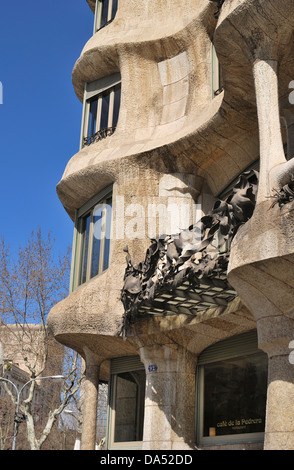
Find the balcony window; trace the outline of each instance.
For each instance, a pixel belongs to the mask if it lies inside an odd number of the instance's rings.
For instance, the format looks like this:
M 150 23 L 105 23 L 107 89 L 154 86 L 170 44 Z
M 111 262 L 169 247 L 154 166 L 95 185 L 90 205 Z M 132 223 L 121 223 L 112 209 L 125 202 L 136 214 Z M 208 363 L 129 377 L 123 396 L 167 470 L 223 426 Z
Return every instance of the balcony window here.
M 81 137 L 81 148 L 84 146 L 100 140 L 112 134 L 115 130 L 117 125 L 120 105 L 121 91 L 120 74 L 114 74 L 109 77 L 106 77 L 86 85 L 85 88 L 83 113 Z
M 111 227 L 112 205 L 112 189 L 108 188 L 82 207 L 77 213 L 74 240 L 73 259 L 72 268 L 71 291 L 107 269 L 109 265 L 110 249 Z
M 138 356 L 121 358 L 112 360 L 111 365 L 110 400 L 110 408 L 108 427 L 108 449 L 128 449 L 126 448 L 140 449 L 142 444 L 143 434 L 144 410 L 146 377 L 144 367 Z
M 111 21 L 113 20 L 116 14 L 118 6 L 118 0 L 96 0 L 95 16 L 94 25 L 94 33 L 103 27 Z
M 198 443 L 205 445 L 223 444 L 235 442 L 251 442 L 260 440 L 264 438 L 268 362 L 267 355 L 257 348 L 257 332 L 249 332 L 218 343 L 204 351 L 199 357 L 198 366 L 198 430 Z

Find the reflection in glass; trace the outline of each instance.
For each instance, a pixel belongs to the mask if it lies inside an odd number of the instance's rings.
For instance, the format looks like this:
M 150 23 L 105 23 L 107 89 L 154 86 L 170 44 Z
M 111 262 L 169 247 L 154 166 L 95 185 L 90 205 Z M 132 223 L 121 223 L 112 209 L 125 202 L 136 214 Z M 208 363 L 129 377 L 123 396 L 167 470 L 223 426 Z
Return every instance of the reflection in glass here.
M 82 243 L 81 260 L 82 258 L 81 265 L 81 278 L 80 283 L 84 283 L 86 281 L 87 271 L 87 262 L 88 252 L 89 242 L 90 220 L 90 215 L 87 215 L 89 216 L 83 218 L 82 223 Z
M 90 100 L 87 100 L 88 106 L 88 125 L 87 129 L 84 129 L 84 143 L 89 144 L 93 141 L 95 141 L 95 136 L 99 135 L 100 139 L 106 137 L 109 133 L 98 132 L 109 129 L 113 132 L 117 125 L 120 105 L 121 87 L 120 83 L 98 94 Z M 84 120 L 87 121 L 87 115 Z
M 96 0 L 96 1 L 95 22 L 94 32 L 95 32 L 103 27 L 109 22 L 114 19 L 115 16 L 118 8 L 118 0 Z
M 119 110 L 120 106 L 121 94 L 121 85 L 119 85 L 115 87 L 114 104 L 113 115 L 113 119 L 112 126 L 115 127 L 116 127 L 118 120 Z
M 101 15 L 100 28 L 104 26 L 107 23 L 108 19 L 109 1 L 110 0 L 102 0 L 102 10 Z
M 93 238 L 92 258 L 91 265 L 91 274 L 90 276 L 91 278 L 97 275 L 99 271 L 100 253 L 101 242 L 100 238 L 97 238 L 94 233 Z M 93 219 L 94 224 L 98 221 L 99 217 L 95 217 L 95 215 L 94 214 Z M 102 214 L 101 217 L 102 219 Z
M 108 125 L 109 115 L 109 106 L 110 94 L 110 90 L 107 90 L 107 91 L 103 93 L 102 98 L 101 120 L 100 121 L 100 129 L 106 129 L 107 127 L 111 127 Z
M 97 111 L 98 103 L 97 98 L 90 102 L 89 122 L 88 129 L 88 136 L 93 135 L 96 131 L 97 113 Z
M 219 436 L 239 434 L 264 432 L 265 426 L 266 393 L 267 387 L 267 356 L 264 354 L 258 354 L 245 357 L 234 358 L 210 364 L 204 365 L 204 417 L 203 436 Z
M 82 284 L 107 269 L 109 265 L 111 229 L 112 213 L 112 197 L 109 196 L 93 207 L 86 215 L 79 218 L 77 227 L 80 234 L 77 239 L 75 262 L 75 271 L 73 283 L 74 288 L 78 285 Z
M 106 222 L 105 220 L 106 225 L 105 230 L 104 253 L 103 266 L 103 270 L 107 269 L 109 265 L 110 251 L 110 247 L 111 229 L 112 211 L 112 207 L 111 200 L 107 202 Z
M 122 442 L 141 441 L 143 437 L 144 402 L 145 398 L 145 371 L 143 370 L 116 374 L 115 403 L 114 402 L 115 415 L 115 423 L 114 442 Z
M 114 18 L 116 14 L 118 7 L 118 0 L 112 0 L 112 9 L 111 18 Z

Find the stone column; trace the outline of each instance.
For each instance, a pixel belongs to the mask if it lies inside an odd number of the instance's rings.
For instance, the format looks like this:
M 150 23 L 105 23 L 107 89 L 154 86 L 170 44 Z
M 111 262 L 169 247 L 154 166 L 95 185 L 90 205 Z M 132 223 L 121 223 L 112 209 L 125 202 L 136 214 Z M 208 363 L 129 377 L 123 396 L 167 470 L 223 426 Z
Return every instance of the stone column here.
M 278 79 L 279 61 L 278 51 L 282 35 L 285 34 L 285 39 L 290 33 L 286 26 L 284 32 L 278 24 L 273 39 L 265 40 L 263 34 L 259 35 L 259 45 L 252 50 L 253 62 L 253 75 L 255 87 L 260 143 L 260 173 L 256 207 L 252 217 L 244 226 L 240 228 L 232 243 L 228 273 L 229 282 L 254 315 L 257 325 L 259 347 L 268 354 L 268 383 L 264 450 L 287 450 L 294 449 L 294 367 L 289 360 L 289 342 L 294 339 L 294 310 L 293 306 L 294 290 L 294 241 L 293 232 L 294 210 L 293 203 L 280 209 L 278 206 L 273 207 L 270 197 L 291 181 L 294 170 L 294 158 L 287 161 L 284 153 L 280 122 L 279 83 Z M 292 143 L 289 139 L 290 155 Z M 288 132 L 290 123 L 288 119 Z
M 85 377 L 83 385 L 83 404 L 82 408 L 83 412 L 83 418 L 81 442 L 81 450 L 95 450 L 96 440 L 96 428 L 97 414 L 98 398 L 99 380 L 100 364 L 96 364 L 89 360 L 86 360 L 86 366 Z
M 267 399 L 266 422 L 264 450 L 294 450 L 294 364 L 291 364 L 289 355 L 291 350 L 289 348 L 290 341 L 294 339 L 294 319 L 284 317 L 278 317 L 264 318 L 258 321 L 259 347 L 265 351 L 268 355 L 268 382 Z
M 142 450 L 169 450 L 192 449 L 195 441 L 195 379 L 196 359 L 187 350 L 176 344 L 164 344 L 141 347 L 140 352 L 141 359 L 145 366 L 146 372 L 146 389 L 143 445 Z
M 292 280 L 294 269 L 293 256 L 283 258 L 275 258 L 236 268 L 229 273 L 229 279 L 244 302 L 253 313 L 257 323 L 258 341 L 259 348 L 266 352 L 268 356 L 268 383 L 264 450 L 294 450 L 294 365 L 290 361 L 290 343 L 294 338 L 294 311 L 293 307 L 294 287 Z M 243 239 L 243 246 L 247 241 Z
M 291 173 L 294 168 L 293 160 L 286 162 L 284 151 L 281 131 L 279 105 L 278 78 L 278 61 L 270 59 L 264 60 L 257 59 L 253 65 L 253 72 L 255 87 L 259 128 L 260 146 L 260 172 L 257 202 L 260 202 L 272 195 L 274 190 L 278 190 L 291 181 Z

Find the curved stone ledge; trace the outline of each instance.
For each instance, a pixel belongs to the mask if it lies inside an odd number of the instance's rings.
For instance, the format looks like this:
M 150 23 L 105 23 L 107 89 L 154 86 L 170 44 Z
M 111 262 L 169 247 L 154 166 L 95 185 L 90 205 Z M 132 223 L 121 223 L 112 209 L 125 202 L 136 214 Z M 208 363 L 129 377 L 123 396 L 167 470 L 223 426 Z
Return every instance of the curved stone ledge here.
M 132 131 L 126 124 L 124 130 L 120 121 L 114 134 L 108 138 L 84 148 L 71 158 L 57 187 L 59 198 L 70 215 L 74 218 L 74 211 L 103 188 L 102 184 L 106 185 L 117 180 L 120 174 L 131 167 L 138 165 L 144 168 L 155 168 L 159 172 L 168 172 L 175 166 L 179 166 L 189 173 L 193 171 L 201 177 L 206 179 L 212 193 L 216 195 L 245 168 L 254 162 L 258 157 L 258 144 L 256 123 L 252 116 L 245 120 L 242 112 L 238 111 L 226 101 L 222 94 L 209 103 L 202 113 L 197 114 L 197 109 L 179 119 L 172 122 L 151 127 L 139 127 Z
M 234 270 L 259 261 L 273 260 L 278 259 L 282 262 L 282 257 L 286 257 L 293 254 L 294 240 L 293 226 L 294 220 L 294 202 L 289 203 L 280 208 L 276 205 L 272 207 L 272 199 L 257 205 L 251 219 L 240 229 L 232 243 L 228 272 L 233 274 Z M 285 277 L 290 273 L 289 269 L 285 269 Z
M 85 80 L 91 80 L 119 70 L 122 76 L 122 97 L 119 121 L 115 133 L 110 137 L 83 149 L 72 157 L 57 188 L 58 194 L 65 208 L 72 217 L 76 208 L 99 191 L 103 174 L 105 185 L 116 180 L 120 161 L 125 158 L 131 166 L 135 162 L 148 167 L 148 161 L 171 159 L 181 151 L 183 158 L 188 159 L 198 175 L 205 179 L 213 194 L 218 195 L 224 187 L 259 157 L 256 106 L 251 61 L 257 44 L 261 37 L 257 32 L 266 28 L 267 21 L 272 17 L 268 34 L 271 39 L 275 28 L 282 28 L 283 36 L 280 42 L 284 46 L 279 66 L 279 94 L 281 106 L 281 116 L 291 112 L 289 100 L 289 83 L 294 75 L 294 41 L 285 44 L 291 21 L 290 17 L 283 23 L 282 7 L 275 16 L 276 7 L 273 2 L 257 2 L 253 0 L 224 2 L 218 22 L 213 18 L 215 2 L 193 2 L 194 20 L 190 13 L 191 2 L 186 1 L 184 5 L 173 2 L 173 8 L 181 8 L 180 21 L 171 21 L 169 35 L 161 28 L 151 28 L 151 32 L 160 29 L 161 39 L 150 37 L 150 16 L 155 23 L 159 19 L 157 8 L 164 10 L 161 6 L 153 6 L 154 11 L 148 11 L 147 21 L 145 7 L 129 0 L 121 0 L 119 9 L 113 22 L 94 35 L 87 44 L 74 69 L 73 80 L 77 93 L 81 98 Z M 211 64 L 206 60 L 212 37 L 223 69 L 225 92 L 212 100 L 209 91 L 209 78 L 211 74 Z M 173 73 L 171 64 L 169 79 L 166 83 L 166 65 L 176 60 L 178 66 Z M 148 22 L 148 38 L 136 25 L 141 24 L 138 18 Z M 246 33 L 249 19 L 257 26 L 252 37 Z M 181 65 L 183 73 L 179 80 L 176 71 Z M 289 7 L 289 0 L 282 0 L 285 7 Z M 281 56 L 280 45 L 278 51 Z
M 120 0 L 116 16 L 110 24 L 98 31 L 92 36 L 84 47 L 78 60 L 73 70 L 73 84 L 78 97 L 82 99 L 85 82 L 89 82 L 104 76 L 105 70 L 108 75 L 114 62 L 118 68 L 122 57 L 131 50 L 137 51 L 144 50 L 144 55 L 150 59 L 158 62 L 175 56 L 187 48 L 191 41 L 191 34 L 197 41 L 197 36 L 204 38 L 203 33 L 212 35 L 216 22 L 212 15 L 213 7 L 209 0 L 199 0 L 192 2 L 188 0 L 170 2 L 164 0 L 150 4 L 129 0 Z

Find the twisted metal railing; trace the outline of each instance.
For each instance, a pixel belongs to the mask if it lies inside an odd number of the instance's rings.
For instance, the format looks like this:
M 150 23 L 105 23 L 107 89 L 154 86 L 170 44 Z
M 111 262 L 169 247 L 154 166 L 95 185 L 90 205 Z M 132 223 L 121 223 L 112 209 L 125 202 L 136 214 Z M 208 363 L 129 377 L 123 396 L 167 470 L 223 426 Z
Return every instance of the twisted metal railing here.
M 166 291 L 173 292 L 185 283 L 188 283 L 192 292 L 203 282 L 210 284 L 213 277 L 217 277 L 226 272 L 230 253 L 230 245 L 239 227 L 251 218 L 255 207 L 258 184 L 258 173 L 252 170 L 242 174 L 233 189 L 232 193 L 224 200 L 218 200 L 210 214 L 202 217 L 198 223 L 181 232 L 178 236 L 166 236 L 151 240 L 151 244 L 146 253 L 145 260 L 138 264 L 134 265 L 126 247 L 127 265 L 121 297 L 125 312 L 120 333 L 125 336 L 130 325 L 134 323 L 142 306 L 153 303 L 157 296 Z
M 88 146 L 93 143 L 96 142 L 97 142 L 113 134 L 116 128 L 117 127 L 107 127 L 109 128 L 105 128 L 101 129 L 94 134 L 90 136 L 84 137 L 84 142 L 83 140 L 84 146 Z

